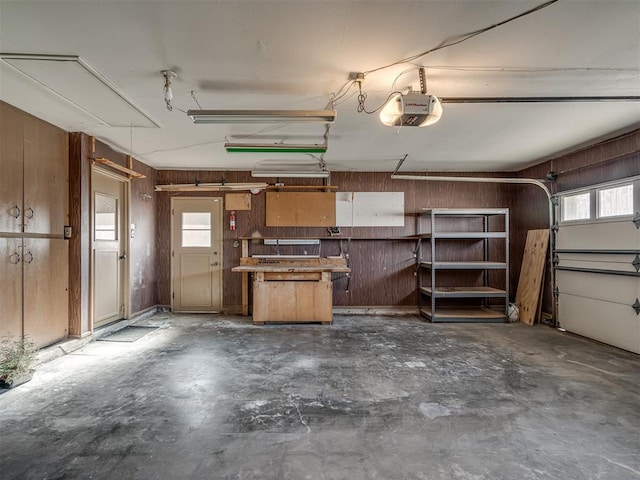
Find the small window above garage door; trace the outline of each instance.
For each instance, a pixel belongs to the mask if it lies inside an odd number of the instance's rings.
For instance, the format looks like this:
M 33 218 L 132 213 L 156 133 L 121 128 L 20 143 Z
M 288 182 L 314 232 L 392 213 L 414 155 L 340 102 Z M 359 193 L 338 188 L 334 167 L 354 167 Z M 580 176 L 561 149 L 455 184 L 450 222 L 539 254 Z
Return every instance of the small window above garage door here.
M 620 181 L 597 185 L 558 194 L 560 214 L 559 216 L 560 224 L 605 222 L 626 217 L 633 218 L 640 210 L 640 177 L 633 177 Z
M 598 211 L 598 218 L 606 218 L 623 216 L 628 215 L 633 215 L 634 211 L 634 183 L 630 183 L 613 187 L 597 189 Z

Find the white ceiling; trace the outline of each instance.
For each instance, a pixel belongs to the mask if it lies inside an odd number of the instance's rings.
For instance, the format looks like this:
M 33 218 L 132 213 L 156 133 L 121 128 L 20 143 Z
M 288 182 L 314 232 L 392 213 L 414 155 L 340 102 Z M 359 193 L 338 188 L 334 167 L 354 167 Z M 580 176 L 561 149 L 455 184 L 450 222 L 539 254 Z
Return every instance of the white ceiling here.
M 4 64 L 0 69 L 0 99 L 70 131 L 84 131 L 158 168 L 247 170 L 279 163 L 316 163 L 305 154 L 227 154 L 222 146 L 226 140 L 260 143 L 322 143 L 324 125 L 194 125 L 182 110 L 199 108 L 191 97 L 192 89 L 203 109 L 322 109 L 349 79 L 350 73 L 370 70 L 431 48 L 530 9 L 544 0 L 451 1 L 321 1 L 302 0 L 282 1 L 254 0 L 216 1 L 0 1 L 0 52 L 78 55 L 143 110 L 161 128 L 107 127 Z M 463 42 L 422 57 L 414 64 L 404 64 L 368 74 L 363 85 L 367 109 L 374 110 L 394 88 L 419 87 L 417 70 L 401 73 L 422 64 L 427 70 L 429 92 L 442 97 L 640 95 L 640 1 L 630 0 L 561 0 L 544 9 Z M 330 170 L 392 171 L 400 158 L 408 155 L 402 171 L 516 171 L 552 154 L 640 126 L 640 103 L 445 104 L 442 121 L 426 128 L 392 128 L 383 126 L 376 115 L 358 114 L 356 96 L 347 96 L 337 106 L 337 119 L 330 129 L 325 163 Z M 163 96 L 163 68 L 178 72 L 173 88 L 175 110 L 166 111 Z

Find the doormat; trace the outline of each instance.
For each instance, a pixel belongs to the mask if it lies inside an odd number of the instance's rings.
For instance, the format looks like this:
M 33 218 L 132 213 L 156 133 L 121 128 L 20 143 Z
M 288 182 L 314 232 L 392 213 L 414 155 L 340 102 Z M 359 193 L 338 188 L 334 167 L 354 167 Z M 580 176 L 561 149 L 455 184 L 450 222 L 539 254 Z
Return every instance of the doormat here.
M 98 341 L 125 342 L 133 342 L 141 338 L 145 335 L 158 328 L 159 327 L 133 326 L 127 326 L 110 334 L 105 336 L 98 339 Z

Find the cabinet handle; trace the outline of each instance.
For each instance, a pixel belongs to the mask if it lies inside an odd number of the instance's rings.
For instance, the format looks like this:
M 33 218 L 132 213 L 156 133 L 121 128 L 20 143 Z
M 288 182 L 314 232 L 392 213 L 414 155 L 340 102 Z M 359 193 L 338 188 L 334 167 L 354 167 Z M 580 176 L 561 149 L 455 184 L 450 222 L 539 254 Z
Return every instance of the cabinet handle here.
M 16 206 L 11 207 L 9 211 L 10 216 L 11 216 L 15 218 L 19 218 L 21 214 L 21 210 L 18 205 L 14 205 Z
M 10 260 L 11 263 L 15 265 L 19 263 L 21 258 L 19 254 L 16 252 L 15 252 L 9 256 Z M 12 259 L 14 260 L 11 260 Z
M 25 255 L 24 262 L 27 258 L 27 254 L 29 256 L 29 260 L 25 262 L 28 264 L 31 264 L 33 260 L 33 255 L 31 251 L 28 251 Z
M 124 253 L 118 257 L 121 260 L 126 260 L 127 256 L 126 253 Z
M 32 219 L 34 215 L 34 211 L 31 207 L 27 207 L 25 210 L 24 214 L 25 218 L 30 219 Z

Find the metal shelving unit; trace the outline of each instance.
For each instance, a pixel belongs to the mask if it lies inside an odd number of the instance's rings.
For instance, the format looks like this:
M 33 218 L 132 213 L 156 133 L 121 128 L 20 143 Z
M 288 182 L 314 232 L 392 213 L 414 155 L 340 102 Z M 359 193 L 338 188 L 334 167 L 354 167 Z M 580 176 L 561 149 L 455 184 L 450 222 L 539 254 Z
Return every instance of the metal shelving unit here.
M 440 208 L 426 210 L 417 217 L 418 300 L 421 315 L 433 322 L 506 322 L 508 317 L 509 284 L 509 209 L 451 209 Z M 472 260 L 440 259 L 442 247 L 438 247 L 441 241 L 474 243 L 482 242 L 482 258 Z M 437 274 L 443 271 L 479 271 L 482 275 L 482 285 L 442 285 Z M 504 284 L 498 288 L 489 285 L 489 271 L 504 271 Z M 460 223 L 466 221 L 465 229 L 458 229 L 460 225 L 442 220 L 454 218 Z M 430 258 L 425 261 L 423 252 L 426 243 L 430 251 Z M 501 242 L 504 246 L 504 258 L 494 259 L 502 248 Z M 464 305 L 455 305 L 455 300 L 465 300 Z M 503 221 L 498 219 L 491 221 L 491 217 L 502 217 Z M 492 228 L 492 223 L 499 225 L 500 229 Z M 428 220 L 428 227 L 424 228 L 423 223 Z M 449 229 L 441 227 L 449 223 Z

